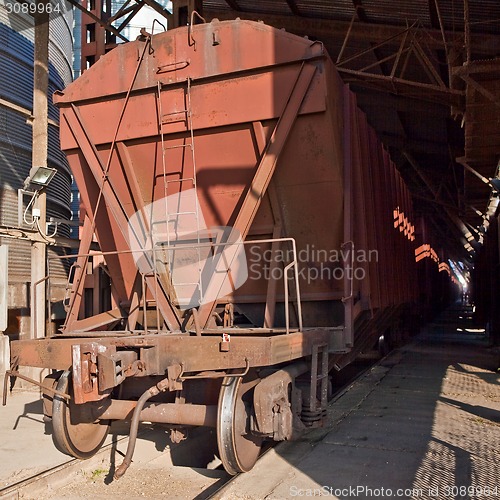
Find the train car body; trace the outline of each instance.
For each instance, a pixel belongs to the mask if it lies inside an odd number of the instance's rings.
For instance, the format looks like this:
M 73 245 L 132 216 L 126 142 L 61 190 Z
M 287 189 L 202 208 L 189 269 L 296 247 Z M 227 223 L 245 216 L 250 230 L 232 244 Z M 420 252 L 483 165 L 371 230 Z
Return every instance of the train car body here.
M 236 20 L 175 29 L 116 47 L 54 98 L 61 111 L 61 144 L 80 189 L 85 215 L 79 254 L 73 267 L 66 322 L 62 332 L 49 338 L 12 343 L 16 365 L 49 368 L 55 371 L 44 383 L 56 444 L 67 452 L 82 459 L 92 455 L 103 442 L 110 419 L 132 418 L 132 437 L 140 420 L 170 424 L 173 440 L 180 437 L 182 426 L 209 425 L 216 427 L 221 461 L 231 474 L 251 469 L 264 439 L 287 440 L 305 426 L 320 425 L 327 401 L 329 372 L 344 367 L 388 329 L 400 325 L 406 307 L 417 300 L 413 215 L 410 194 L 362 112 L 357 109 L 354 94 L 343 84 L 322 45 L 258 23 Z M 99 261 L 110 283 L 93 296 L 87 294 L 89 260 Z M 130 452 L 116 476 L 125 472 L 133 451 L 133 436 Z M 94 234 L 100 250 L 93 248 Z

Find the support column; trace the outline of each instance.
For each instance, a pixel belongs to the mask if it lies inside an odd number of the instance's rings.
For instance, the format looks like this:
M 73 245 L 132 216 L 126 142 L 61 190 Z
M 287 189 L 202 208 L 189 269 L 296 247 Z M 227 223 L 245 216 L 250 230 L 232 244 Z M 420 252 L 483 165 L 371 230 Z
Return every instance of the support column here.
M 49 70 L 48 55 L 49 33 L 49 15 L 45 12 L 49 9 L 44 8 L 42 13 L 34 14 L 35 28 L 34 65 L 33 121 L 32 167 L 47 167 L 48 145 L 48 82 Z M 30 338 L 39 338 L 45 336 L 46 318 L 46 283 L 42 280 L 46 275 L 46 262 L 47 248 L 46 243 L 38 242 L 33 242 L 31 252 L 31 311 Z M 41 231 L 46 232 L 46 194 L 43 187 L 39 192 L 35 207 L 39 210 L 40 217 L 39 221 Z M 39 4 L 48 5 L 50 0 L 41 0 Z
M 8 245 L 0 245 L 0 382 L 3 382 L 3 378 L 5 371 L 9 369 L 10 365 L 10 350 L 9 337 L 2 333 L 7 329 L 8 323 Z
M 102 21 L 107 22 L 111 16 L 112 4 L 112 0 L 90 0 L 88 4 L 88 9 L 91 15 L 85 12 L 82 13 L 81 20 L 81 74 L 98 61 L 100 57 L 116 46 L 116 42 L 117 34 L 109 31 L 100 23 L 96 21 L 96 18 Z

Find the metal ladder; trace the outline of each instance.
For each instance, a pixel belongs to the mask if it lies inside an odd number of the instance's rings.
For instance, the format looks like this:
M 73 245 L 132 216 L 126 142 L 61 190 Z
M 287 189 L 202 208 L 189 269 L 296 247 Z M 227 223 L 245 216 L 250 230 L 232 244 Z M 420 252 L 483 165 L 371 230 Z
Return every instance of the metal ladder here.
M 323 419 L 326 415 L 328 400 L 328 383 L 329 361 L 328 345 L 314 345 L 312 348 L 310 381 L 309 396 L 309 400 L 303 402 L 301 418 L 305 425 L 309 427 L 321 426 Z M 319 399 L 318 396 L 318 387 L 319 389 Z
M 164 181 L 165 220 L 159 223 L 166 223 L 167 229 L 167 262 L 173 287 L 197 287 L 199 298 L 198 302 L 201 304 L 203 298 L 202 269 L 200 241 L 200 209 L 197 196 L 197 181 L 195 149 L 194 133 L 192 117 L 191 94 L 191 79 L 187 78 L 186 100 L 186 108 L 182 110 L 163 114 L 162 107 L 162 87 L 161 82 L 158 82 L 157 102 L 158 104 L 159 126 L 161 141 L 163 175 Z M 173 222 L 178 224 L 179 217 L 187 217 L 194 217 L 196 224 L 196 249 L 198 260 L 198 281 L 194 282 L 174 282 L 171 256 L 173 252 L 171 246 L 172 243 L 170 235 L 169 223 Z M 182 148 L 191 151 L 193 175 L 173 180 L 168 180 L 167 163 L 167 155 L 169 151 Z M 182 186 L 187 182 L 191 183 L 194 191 L 194 205 L 191 210 L 173 212 L 169 212 L 168 201 L 168 187 L 172 184 L 179 184 L 179 203 L 181 199 Z M 166 146 L 163 125 L 176 121 L 185 121 L 189 134 L 189 141 L 179 145 Z M 156 258 L 154 256 L 154 272 L 157 273 Z M 182 115 L 186 117 L 182 119 L 175 119 L 175 115 Z M 184 165 L 182 165 L 182 172 L 184 172 Z

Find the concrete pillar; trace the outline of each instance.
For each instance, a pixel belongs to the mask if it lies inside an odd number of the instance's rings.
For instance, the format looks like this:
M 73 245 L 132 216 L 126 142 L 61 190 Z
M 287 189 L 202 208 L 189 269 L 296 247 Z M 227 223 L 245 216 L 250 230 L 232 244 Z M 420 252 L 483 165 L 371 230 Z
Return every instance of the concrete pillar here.
M 2 334 L 0 334 L 0 379 L 3 383 L 3 377 L 5 373 L 10 367 L 10 349 L 9 336 Z
M 48 55 L 49 33 L 49 15 L 45 12 L 49 9 L 42 9 L 42 13 L 35 13 L 34 81 L 33 106 L 33 134 L 32 167 L 46 167 L 48 152 L 48 88 L 49 66 Z M 46 263 L 47 247 L 45 243 L 33 242 L 32 247 L 31 280 L 31 317 L 30 338 L 45 337 L 46 305 L 46 282 L 42 281 L 46 274 Z M 40 214 L 39 223 L 41 231 L 46 232 L 46 195 L 44 189 L 40 189 L 36 204 Z M 50 0 L 42 0 L 38 3 L 48 5 Z
M 0 332 L 5 331 L 8 325 L 8 245 L 0 245 Z M 3 383 L 3 377 L 5 372 L 10 366 L 10 352 L 9 337 L 1 333 L 0 334 L 0 382 Z

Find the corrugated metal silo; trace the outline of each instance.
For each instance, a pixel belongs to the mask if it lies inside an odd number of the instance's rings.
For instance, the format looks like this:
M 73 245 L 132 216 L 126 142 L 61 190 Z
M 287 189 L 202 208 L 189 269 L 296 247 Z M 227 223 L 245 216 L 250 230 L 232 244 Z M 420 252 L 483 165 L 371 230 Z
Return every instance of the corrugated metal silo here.
M 32 144 L 32 128 L 29 120 L 33 104 L 33 60 L 34 38 L 33 17 L 19 8 L 22 4 L 12 0 L 0 0 L 0 225 L 14 227 L 18 226 L 18 189 L 22 188 L 31 166 Z M 55 168 L 59 171 L 47 189 L 47 218 L 71 219 L 71 176 L 65 157 L 59 148 L 58 111 L 52 104 L 51 94 L 56 90 L 63 88 L 72 81 L 73 25 L 73 13 L 69 3 L 62 0 L 52 0 L 52 11 L 50 15 L 49 68 L 49 124 L 48 166 Z M 29 313 L 29 288 L 31 259 L 30 242 L 9 238 L 2 238 L 2 243 L 9 246 L 9 333 L 16 334 L 20 331 L 29 331 L 28 323 L 24 324 L 24 319 Z M 66 279 L 65 267 L 59 263 L 51 269 L 62 284 Z M 61 225 L 58 231 L 59 236 L 70 236 L 70 230 L 67 225 Z M 49 258 L 62 250 L 48 249 Z

